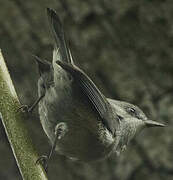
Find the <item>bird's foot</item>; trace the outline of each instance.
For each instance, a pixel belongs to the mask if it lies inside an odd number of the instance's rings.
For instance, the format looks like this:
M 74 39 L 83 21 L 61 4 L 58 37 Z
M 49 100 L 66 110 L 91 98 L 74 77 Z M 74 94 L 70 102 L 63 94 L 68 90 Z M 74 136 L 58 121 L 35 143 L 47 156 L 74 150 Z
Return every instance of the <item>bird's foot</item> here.
M 17 112 L 22 111 L 24 113 L 32 113 L 32 109 L 27 105 L 21 105 L 17 110 Z
M 43 155 L 41 156 L 37 159 L 36 164 L 39 164 L 40 163 L 43 167 L 45 170 L 47 174 L 48 170 L 48 163 L 49 159 L 47 155 Z
M 56 137 L 54 141 L 53 145 L 48 155 L 47 157 L 47 155 L 43 155 L 38 158 L 36 162 L 36 164 L 41 163 L 47 173 L 48 171 L 48 162 L 52 155 L 55 149 L 56 145 L 57 139 L 61 139 L 66 133 L 68 130 L 67 125 L 65 123 L 61 122 L 62 123 L 58 123 L 55 128 L 55 133 Z

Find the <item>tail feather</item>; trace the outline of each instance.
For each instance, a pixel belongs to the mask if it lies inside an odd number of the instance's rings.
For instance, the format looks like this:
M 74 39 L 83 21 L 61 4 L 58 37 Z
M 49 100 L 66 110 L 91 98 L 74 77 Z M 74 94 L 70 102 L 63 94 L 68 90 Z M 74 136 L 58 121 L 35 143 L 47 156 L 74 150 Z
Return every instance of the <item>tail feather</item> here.
M 47 8 L 47 12 L 48 18 L 51 28 L 55 41 L 54 58 L 58 58 L 59 55 L 60 57 L 60 59 L 56 59 L 56 60 L 60 60 L 67 63 L 72 63 L 73 61 L 69 50 L 65 40 L 65 36 L 64 34 L 63 27 L 59 18 L 55 11 L 49 8 Z

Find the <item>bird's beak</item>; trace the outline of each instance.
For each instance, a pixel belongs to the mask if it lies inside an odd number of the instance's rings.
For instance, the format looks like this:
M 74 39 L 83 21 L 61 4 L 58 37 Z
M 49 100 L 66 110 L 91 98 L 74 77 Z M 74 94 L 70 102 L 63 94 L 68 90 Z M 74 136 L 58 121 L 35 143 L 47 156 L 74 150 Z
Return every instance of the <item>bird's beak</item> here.
M 159 123 L 155 121 L 150 120 L 146 120 L 145 123 L 147 127 L 165 127 L 165 125 L 161 123 Z

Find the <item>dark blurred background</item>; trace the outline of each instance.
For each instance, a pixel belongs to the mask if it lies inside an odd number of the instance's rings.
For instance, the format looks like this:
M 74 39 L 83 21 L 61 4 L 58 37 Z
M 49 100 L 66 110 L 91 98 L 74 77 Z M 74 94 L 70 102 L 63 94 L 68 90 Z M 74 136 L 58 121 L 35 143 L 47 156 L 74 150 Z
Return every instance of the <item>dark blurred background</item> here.
M 65 180 L 138 180 L 142 180 L 146 179 L 151 180 L 173 180 L 173 94 L 173 4 L 172 0 L 135 0 L 131 1 L 125 0 L 88 0 L 84 1 L 80 0 L 30 0 L 25 1 L 19 0 L 0 0 L 0 47 L 8 66 L 13 81 L 21 103 L 30 105 L 37 98 L 37 80 L 38 76 L 37 67 L 31 55 L 35 54 L 48 60 L 52 59 L 53 42 L 48 24 L 45 7 L 50 7 L 55 9 L 64 23 L 64 26 L 75 62 L 90 76 L 106 96 L 136 104 L 143 109 L 149 118 L 161 122 L 166 123 L 168 126 L 162 129 L 158 128 L 145 130 L 129 145 L 126 152 L 122 153 L 120 157 L 113 155 L 107 160 L 98 163 L 86 164 L 71 161 L 63 157 L 56 154 L 49 164 L 49 179 L 54 180 L 58 179 Z M 10 147 L 3 128 L 0 121 L 0 179 L 11 180 L 21 180 L 21 178 Z M 48 152 L 50 148 L 48 140 L 41 127 L 36 109 L 33 114 L 26 121 L 35 145 L 40 155 Z

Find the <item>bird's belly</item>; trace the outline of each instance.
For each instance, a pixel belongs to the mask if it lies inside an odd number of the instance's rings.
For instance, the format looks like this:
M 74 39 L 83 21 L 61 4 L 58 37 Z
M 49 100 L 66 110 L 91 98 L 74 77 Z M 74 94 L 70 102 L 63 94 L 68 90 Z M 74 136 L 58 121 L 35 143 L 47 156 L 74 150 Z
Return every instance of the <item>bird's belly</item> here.
M 58 90 L 53 88 L 48 91 L 43 99 L 39 104 L 39 111 L 41 123 L 45 132 L 52 144 L 55 138 L 55 126 L 59 123 L 63 122 L 67 124 L 68 130 L 64 137 L 57 141 L 56 151 L 59 153 L 71 158 L 80 160 L 85 161 L 93 161 L 97 160 L 102 159 L 109 155 L 113 147 L 113 140 L 108 140 L 106 136 L 101 138 L 101 134 L 104 134 L 104 130 L 99 128 L 102 124 L 99 115 L 93 109 L 86 98 L 80 93 L 76 93 L 76 91 L 70 87 L 61 88 L 61 86 Z
M 50 140 L 52 145 L 55 138 L 55 127 L 58 123 L 63 122 L 65 122 L 68 128 L 67 132 L 61 139 L 57 141 L 56 150 L 59 154 L 62 154 L 70 158 L 75 159 L 76 159 L 87 162 L 106 158 L 109 155 L 113 148 L 113 139 L 109 140 L 106 136 L 102 136 L 100 135 L 105 133 L 106 129 L 100 129 L 101 123 L 92 113 L 88 113 L 88 115 L 87 115 L 83 112 L 81 115 L 81 111 L 86 111 L 80 109 L 80 111 L 77 110 L 77 109 L 73 111 L 69 111 L 69 109 L 64 109 L 64 115 L 60 116 L 55 113 L 56 112 L 47 111 L 47 108 L 44 108 L 43 112 L 40 114 L 45 114 L 44 115 L 40 115 L 41 123 L 45 132 Z M 46 115 L 46 111 L 48 112 L 48 116 Z M 59 114 L 63 113 L 58 111 L 58 114 Z
M 55 133 L 54 135 L 56 123 L 57 124 L 61 122 L 65 122 L 68 128 L 67 132 L 61 139 L 57 141 L 56 150 L 59 154 L 62 154 L 70 158 L 79 160 L 87 162 L 106 158 L 110 153 L 112 151 L 113 145 L 113 140 L 109 141 L 106 137 L 101 137 L 101 133 L 104 133 L 105 130 L 99 128 L 99 123 L 96 118 L 93 119 L 92 115 L 84 116 L 83 118 L 77 113 L 78 111 L 76 112 L 66 113 L 66 116 L 58 117 L 53 115 L 49 112 L 48 111 L 49 116 L 48 117 L 45 115 L 44 119 L 40 116 L 43 128 L 45 132 L 50 140 L 52 145 L 55 138 Z
M 110 144 L 108 147 L 102 140 L 100 140 L 98 133 L 97 135 L 92 133 L 91 131 L 86 128 L 79 126 L 77 126 L 73 127 L 69 126 L 69 130 L 63 138 L 57 141 L 56 151 L 59 153 L 64 155 L 70 158 L 86 162 L 94 161 L 106 158 L 110 153 L 112 151 L 113 145 L 114 144 Z

